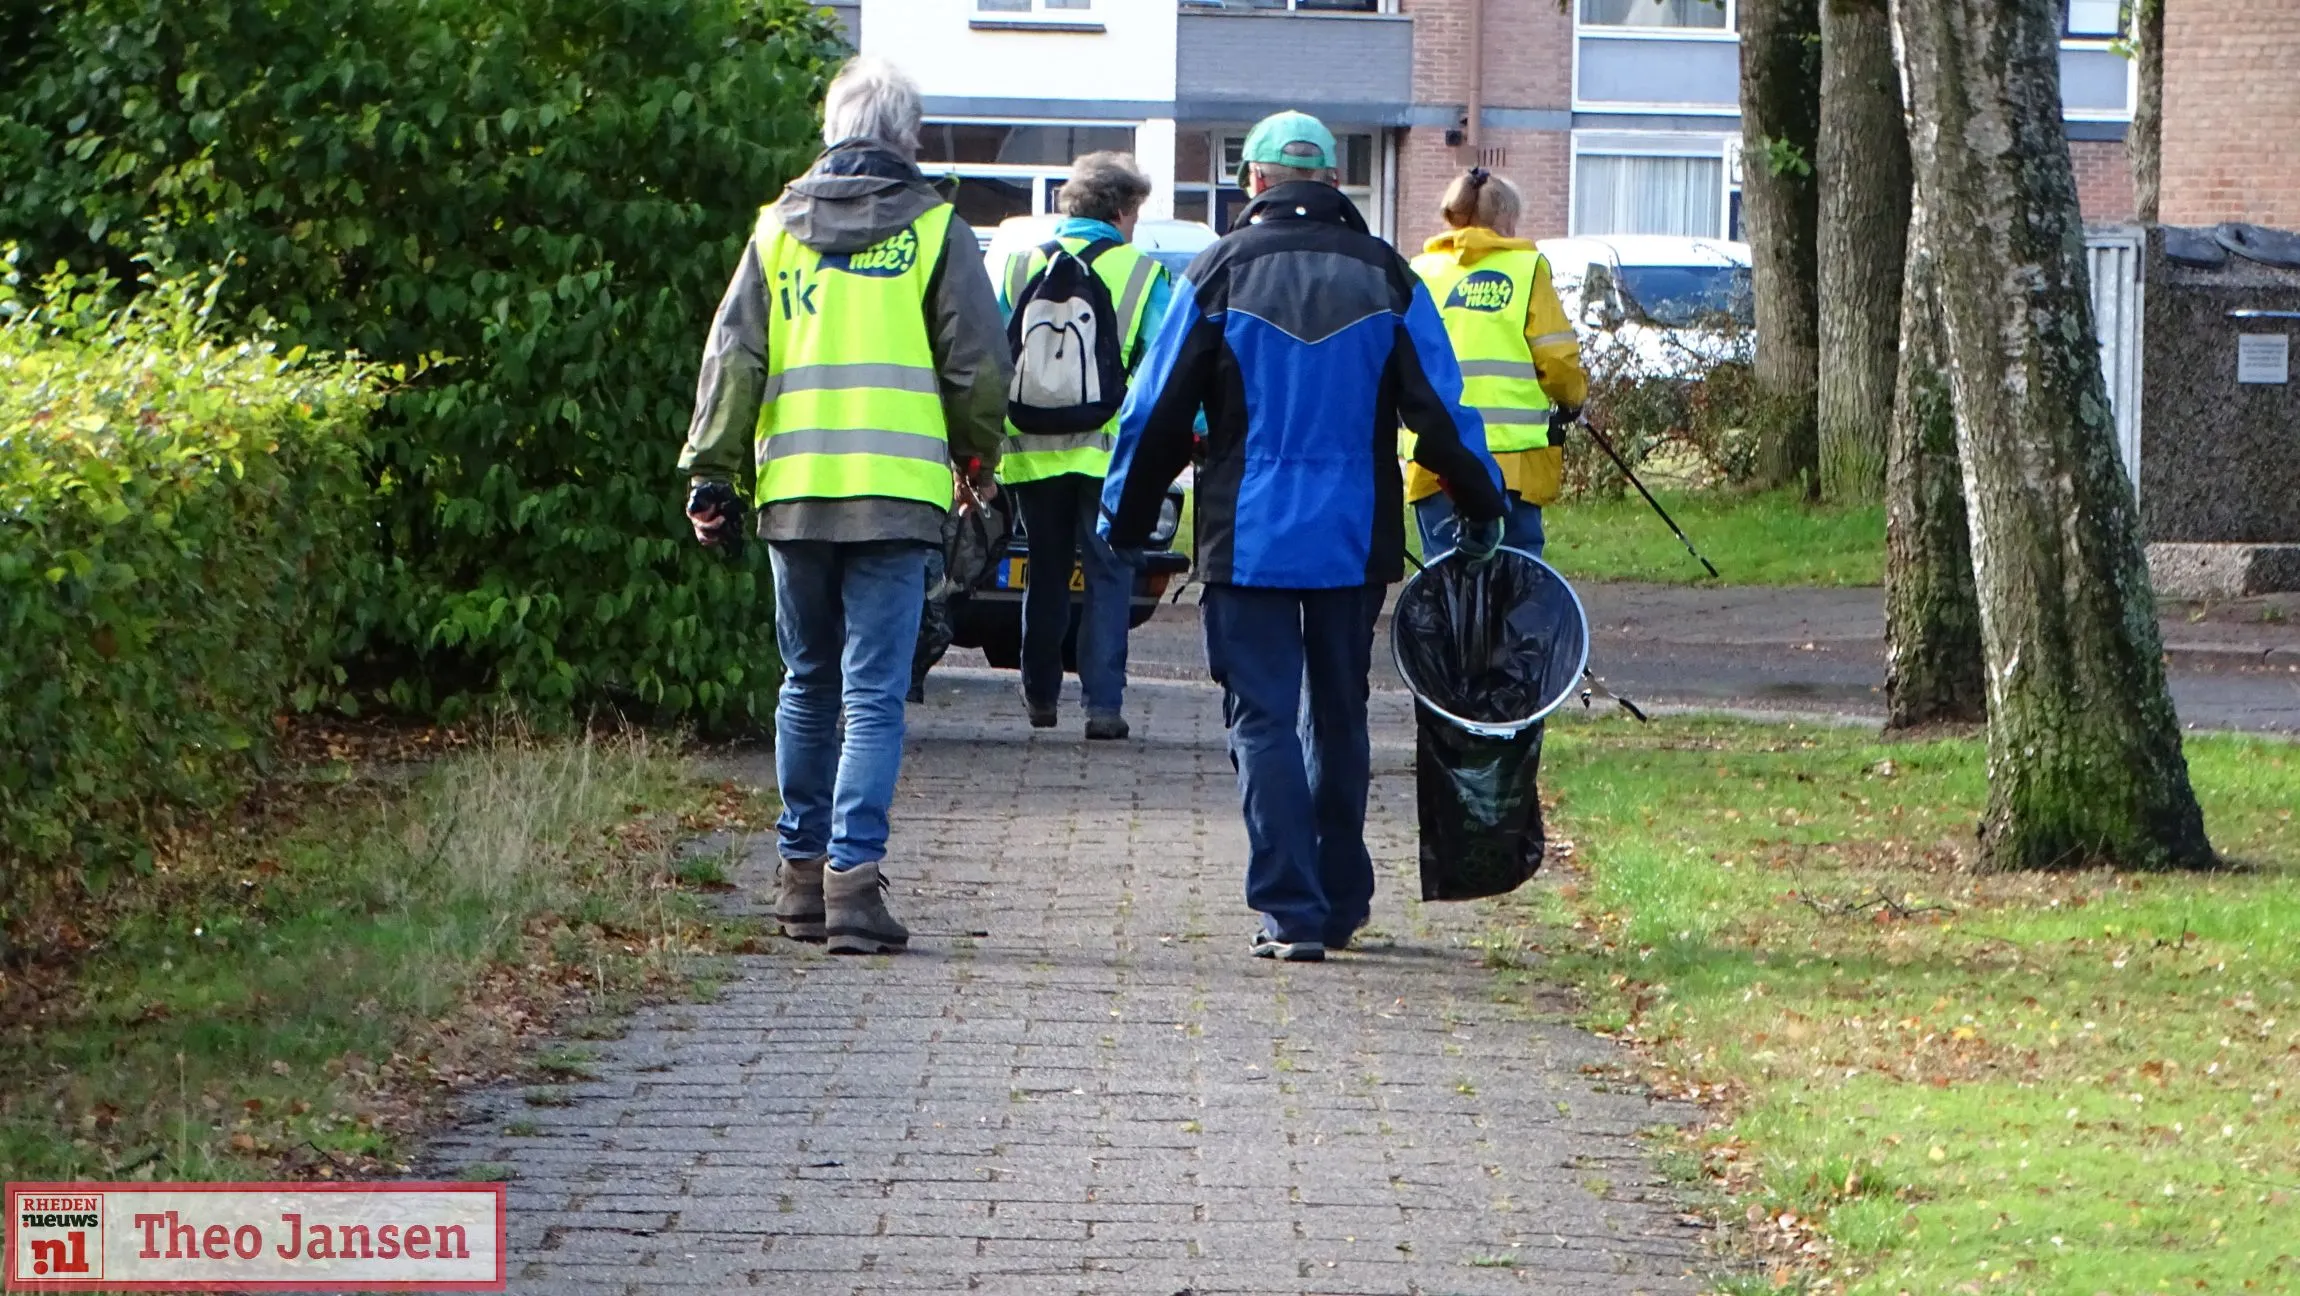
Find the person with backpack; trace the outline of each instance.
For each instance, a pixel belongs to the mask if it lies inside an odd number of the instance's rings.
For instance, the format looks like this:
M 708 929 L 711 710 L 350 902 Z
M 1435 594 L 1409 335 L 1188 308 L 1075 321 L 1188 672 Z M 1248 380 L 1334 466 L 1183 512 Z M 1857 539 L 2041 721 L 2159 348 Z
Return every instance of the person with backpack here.
M 1540 558 L 1546 545 L 1543 508 L 1556 500 L 1560 487 L 1563 431 L 1577 418 L 1588 391 L 1577 334 L 1557 297 L 1547 259 L 1527 240 L 1515 236 L 1523 204 L 1517 187 L 1506 178 L 1475 167 L 1451 182 L 1440 209 L 1448 230 L 1430 239 L 1411 265 L 1436 301 L 1465 378 L 1465 400 L 1478 408 L 1487 428 L 1487 446 L 1500 466 L 1510 503 L 1504 542 Z M 1421 465 L 1408 463 L 1405 495 L 1413 506 L 1426 557 L 1454 548 L 1458 529 L 1454 511 L 1435 474 Z
M 999 475 L 1015 499 L 1029 542 L 1030 575 L 1021 606 L 1021 692 L 1032 728 L 1056 726 L 1063 670 L 1062 645 L 1071 621 L 1070 572 L 1078 564 L 1084 589 L 1076 656 L 1089 740 L 1120 740 L 1130 733 L 1123 712 L 1130 606 L 1138 557 L 1103 540 L 1096 525 L 1129 375 L 1166 313 L 1173 287 L 1163 267 L 1129 242 L 1152 183 L 1128 153 L 1096 152 L 1077 157 L 1058 197 L 1065 217 L 1047 244 L 1014 254 L 1000 271 L 1000 294 L 1015 371 L 1009 393 L 1007 443 Z
M 898 953 L 910 934 L 887 908 L 883 867 L 905 728 L 904 702 L 925 599 L 928 555 L 942 544 L 957 469 L 988 490 L 1002 448 L 1008 357 L 975 235 L 915 165 L 923 105 L 917 85 L 890 65 L 869 57 L 850 60 L 827 87 L 821 157 L 761 213 L 707 337 L 694 415 L 678 468 L 689 476 L 688 520 L 702 545 L 736 546 L 744 509 L 738 485 L 755 479 L 757 533 L 770 547 L 777 641 L 786 671 L 776 713 L 775 767 L 782 803 L 776 919 L 793 939 L 827 940 L 830 953 Z
M 1375 879 L 1364 832 L 1370 777 L 1368 702 L 1374 631 L 1388 585 L 1404 575 L 1403 485 L 1396 466 L 1399 423 L 1419 434 L 1414 457 L 1440 477 L 1466 521 L 1461 548 L 1472 561 L 1490 559 L 1500 545 L 1505 500 L 1478 411 L 1462 402 L 1462 375 L 1429 291 L 1335 185 L 1336 140 L 1315 117 L 1287 111 L 1261 121 L 1246 138 L 1239 182 L 1253 196 L 1236 227 L 1190 266 L 1128 392 L 1102 503 L 1107 536 L 1116 546 L 1142 542 L 1156 523 L 1166 488 L 1191 460 L 1195 416 L 1203 409 L 1207 432 L 1195 493 L 1202 620 L 1210 671 L 1224 689 L 1224 712 L 1250 847 L 1245 895 L 1261 918 L 1250 949 L 1254 956 L 1306 962 L 1348 945 L 1368 917 Z

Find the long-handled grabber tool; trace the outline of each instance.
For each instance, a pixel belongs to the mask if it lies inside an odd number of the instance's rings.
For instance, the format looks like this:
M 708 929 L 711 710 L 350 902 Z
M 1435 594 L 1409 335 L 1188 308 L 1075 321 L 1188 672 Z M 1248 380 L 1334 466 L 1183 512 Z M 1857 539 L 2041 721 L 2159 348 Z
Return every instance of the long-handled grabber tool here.
M 1685 533 L 1646 487 L 1603 433 L 1585 417 L 1581 425 L 1614 463 L 1686 549 L 1707 571 L 1712 578 L 1721 578 L 1717 568 L 1697 550 Z

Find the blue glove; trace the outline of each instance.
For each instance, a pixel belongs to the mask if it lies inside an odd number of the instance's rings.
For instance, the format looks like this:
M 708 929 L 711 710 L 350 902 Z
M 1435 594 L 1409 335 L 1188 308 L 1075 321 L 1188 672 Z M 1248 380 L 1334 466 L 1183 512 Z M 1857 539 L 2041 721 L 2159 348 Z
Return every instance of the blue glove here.
M 1478 522 L 1462 519 L 1459 524 L 1459 538 L 1457 548 L 1472 566 L 1480 566 L 1492 560 L 1502 545 L 1504 529 L 1501 519 Z

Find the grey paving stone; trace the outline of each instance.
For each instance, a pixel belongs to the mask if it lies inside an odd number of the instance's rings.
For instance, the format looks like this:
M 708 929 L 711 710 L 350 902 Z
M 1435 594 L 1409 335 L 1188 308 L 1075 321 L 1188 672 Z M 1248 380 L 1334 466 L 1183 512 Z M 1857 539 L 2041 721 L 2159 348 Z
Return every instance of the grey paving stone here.
M 1393 939 L 1316 966 L 1275 965 L 1246 957 L 1242 830 L 1212 688 L 1175 682 L 1141 682 L 1128 696 L 1137 741 L 1086 746 L 1072 726 L 1034 734 L 1023 725 L 1010 675 L 938 672 L 926 707 L 914 707 L 888 874 L 915 947 L 899 959 L 832 960 L 793 944 L 739 959 L 715 1003 L 650 1009 L 595 1051 L 597 1079 L 559 1088 L 573 1106 L 527 1107 L 519 1089 L 482 1094 L 430 1154 L 441 1167 L 495 1161 L 514 1167 L 513 1291 L 540 1295 L 672 1291 L 969 1292 L 1008 1296 L 1329 1293 L 1338 1296 L 1691 1293 L 1702 1261 L 1633 1132 L 1689 1113 L 1594 1087 L 1580 1067 L 1613 1060 L 1607 1046 L 1559 1023 L 1570 1001 L 1554 987 L 1498 984 L 1472 947 L 1479 908 L 1415 903 L 1411 717 L 1396 696 L 1378 694 L 1370 839 L 1383 880 L 1374 923 Z M 756 907 L 772 883 L 773 847 L 753 841 L 738 903 Z M 736 773 L 772 785 L 763 756 Z M 524 1119 L 540 1137 L 501 1135 Z

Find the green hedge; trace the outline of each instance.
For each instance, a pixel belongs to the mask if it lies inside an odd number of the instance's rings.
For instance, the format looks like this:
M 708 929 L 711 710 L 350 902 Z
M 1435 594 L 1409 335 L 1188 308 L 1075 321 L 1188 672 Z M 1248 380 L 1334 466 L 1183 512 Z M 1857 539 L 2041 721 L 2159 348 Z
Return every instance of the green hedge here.
M 0 754 L 0 933 L 41 878 L 122 861 L 175 811 L 212 809 L 243 787 L 290 701 L 311 704 L 334 680 L 335 619 L 371 557 L 364 474 L 364 423 L 374 403 L 369 372 L 345 361 L 317 362 L 261 342 L 226 342 L 205 331 L 201 315 L 210 298 L 182 282 L 164 285 L 124 309 L 107 309 L 108 286 L 55 278 L 28 301 L 0 282 Z
M 704 331 L 758 208 L 814 154 L 821 87 L 844 52 L 826 15 L 795 0 L 6 0 L 32 20 L 0 33 L 0 238 L 21 238 L 35 264 L 104 265 L 120 276 L 148 249 L 163 268 L 230 264 L 220 309 L 230 320 L 276 321 L 289 341 L 425 370 L 389 400 L 374 426 L 381 579 L 361 597 L 347 651 L 365 696 L 450 715 L 492 698 L 563 711 L 600 702 L 735 727 L 768 715 L 775 664 L 762 557 L 738 567 L 708 559 L 686 536 L 675 459 L 691 406 Z

